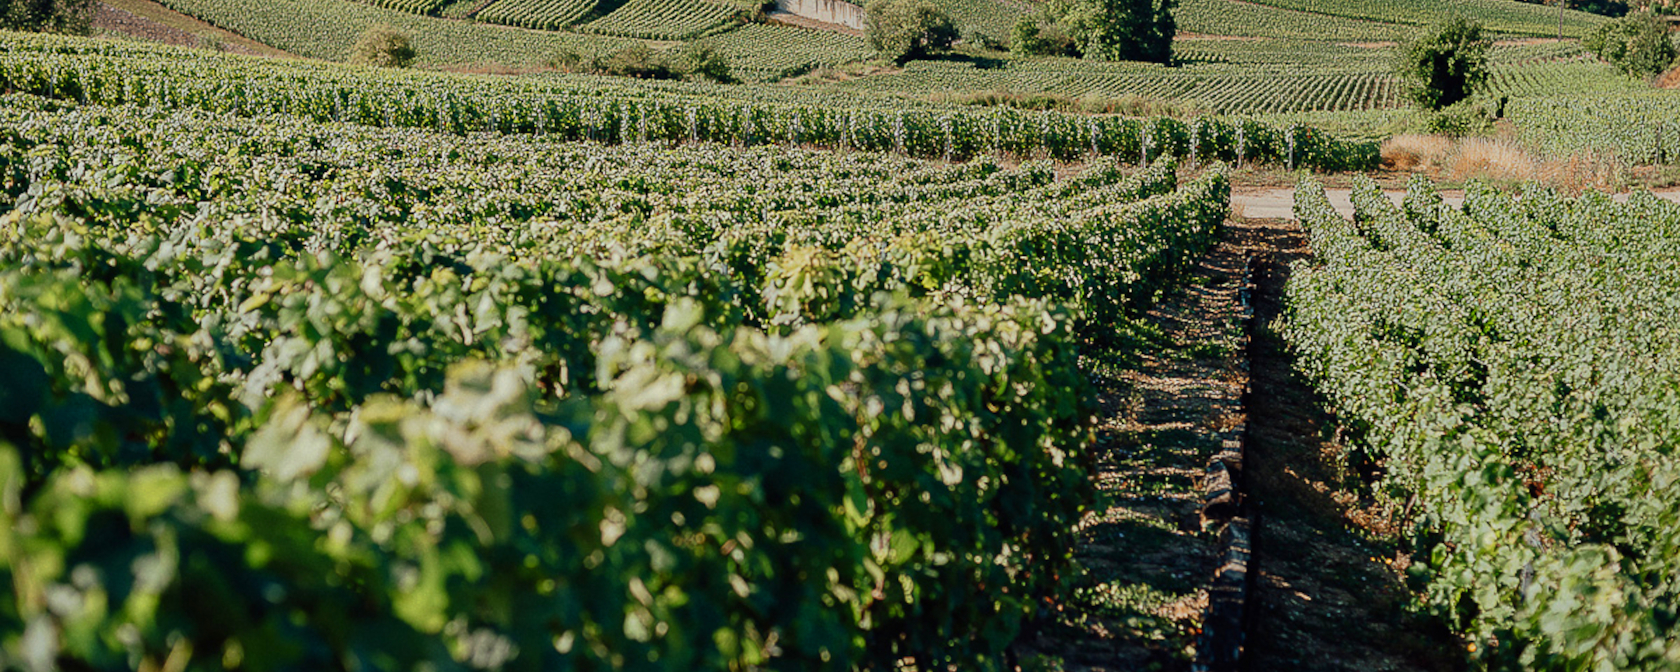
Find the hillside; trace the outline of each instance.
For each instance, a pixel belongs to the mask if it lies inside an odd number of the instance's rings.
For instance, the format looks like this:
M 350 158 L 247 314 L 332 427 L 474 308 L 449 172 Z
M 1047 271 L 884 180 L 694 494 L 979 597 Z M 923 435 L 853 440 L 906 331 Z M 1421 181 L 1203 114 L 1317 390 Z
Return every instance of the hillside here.
M 1372 0 L 1184 0 L 1177 13 L 1181 34 L 1175 46 L 1179 67 L 1034 58 L 967 50 L 952 58 L 913 62 L 901 70 L 823 85 L 848 92 L 922 97 L 997 92 L 1082 97 L 1165 99 L 1190 108 L 1226 113 L 1281 114 L 1389 109 L 1400 104 L 1387 63 L 1387 45 L 1450 9 L 1434 2 L 1395 3 Z M 749 82 L 771 82 L 871 58 L 863 40 L 853 35 L 777 25 L 739 24 L 735 7 L 720 0 L 641 0 L 568 3 L 504 0 L 472 5 L 439 1 L 362 3 L 349 0 L 161 0 L 171 8 L 278 49 L 312 58 L 338 60 L 366 27 L 392 25 L 414 36 L 422 66 L 513 71 L 540 69 L 562 53 L 601 54 L 641 43 L 668 50 L 681 41 L 708 42 L 729 60 L 738 77 Z M 1496 92 L 1505 95 L 1588 93 L 1635 86 L 1571 46 L 1526 44 L 1558 31 L 1558 14 L 1545 8 L 1509 0 L 1453 0 L 1449 8 L 1481 19 L 1509 42 L 1499 50 Z M 1031 9 L 1019 0 L 940 0 L 967 34 L 1007 35 L 1013 22 Z M 1603 19 L 1574 11 L 1563 13 L 1565 36 L 1579 36 Z

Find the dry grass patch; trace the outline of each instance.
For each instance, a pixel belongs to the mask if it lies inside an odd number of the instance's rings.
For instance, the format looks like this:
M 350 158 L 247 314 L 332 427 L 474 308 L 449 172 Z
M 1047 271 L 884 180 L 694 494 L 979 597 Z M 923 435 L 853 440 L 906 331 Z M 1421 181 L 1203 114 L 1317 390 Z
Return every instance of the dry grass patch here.
M 1670 69 L 1657 77 L 1653 83 L 1657 88 L 1670 89 L 1680 88 L 1680 65 Z
M 1399 172 L 1424 173 L 1437 180 L 1464 181 L 1474 179 L 1513 185 L 1531 180 L 1576 193 L 1586 188 L 1616 189 L 1623 181 L 1626 166 L 1612 157 L 1593 154 L 1579 154 L 1561 158 L 1545 159 L 1534 155 L 1511 137 L 1454 139 L 1435 135 L 1399 135 L 1386 140 L 1380 149 L 1384 167 Z
M 1408 134 L 1391 137 L 1382 143 L 1380 150 L 1383 167 L 1392 170 L 1406 172 L 1423 172 L 1433 170 L 1440 166 L 1453 149 L 1455 143 L 1452 139 L 1434 135 Z
M 1526 150 L 1512 142 L 1497 139 L 1469 138 L 1458 142 L 1449 155 L 1446 172 L 1453 180 L 1464 180 L 1477 177 L 1502 181 L 1526 181 L 1537 177 L 1538 162 Z

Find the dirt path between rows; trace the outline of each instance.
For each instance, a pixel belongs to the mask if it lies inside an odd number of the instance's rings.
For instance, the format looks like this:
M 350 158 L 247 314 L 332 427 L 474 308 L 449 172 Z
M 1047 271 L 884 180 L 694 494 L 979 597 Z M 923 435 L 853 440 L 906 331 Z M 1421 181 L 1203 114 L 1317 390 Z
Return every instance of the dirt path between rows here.
M 1405 559 L 1400 532 L 1390 522 L 1396 507 L 1373 494 L 1372 470 L 1343 446 L 1334 419 L 1295 371 L 1292 357 L 1274 331 L 1291 265 L 1307 258 L 1306 236 L 1292 220 L 1234 218 L 1223 240 L 1137 327 L 1120 327 L 1137 340 L 1113 349 L 1137 359 L 1089 362 L 1102 406 L 1098 435 L 1100 505 L 1082 525 L 1077 559 L 1084 571 L 1076 597 L 1016 644 L 1021 669 L 1085 672 L 1191 670 L 1220 548 L 1218 529 L 1202 529 L 1203 475 L 1210 458 L 1247 423 L 1247 454 L 1239 488 L 1248 511 L 1256 518 L 1244 664 L 1246 670 L 1451 671 L 1463 669 L 1462 643 L 1441 623 L 1414 614 L 1415 595 L 1403 582 Z M 1239 289 L 1248 260 L 1254 259 L 1254 317 L 1251 345 L 1244 351 Z
M 1324 403 L 1295 370 L 1293 357 L 1274 329 L 1284 308 L 1285 286 L 1293 266 L 1311 256 L 1303 230 L 1293 221 L 1246 219 L 1233 224 L 1233 236 L 1255 260 L 1255 322 L 1250 350 L 1252 389 L 1247 406 L 1249 436 L 1242 486 L 1245 498 L 1258 517 L 1244 663 L 1247 670 L 1400 671 L 1451 671 L 1465 668 L 1462 644 L 1443 623 L 1414 613 L 1415 596 L 1404 582 L 1404 532 L 1392 523 L 1400 507 L 1374 493 L 1375 469 L 1341 441 L 1342 431 Z
M 1084 572 L 1074 601 L 1058 607 L 1057 618 L 1025 637 L 1017 646 L 1026 669 L 1096 672 L 1148 670 L 1189 670 L 1208 601 L 1208 587 L 1220 551 L 1217 531 L 1201 529 L 1202 477 L 1206 464 L 1242 422 L 1242 395 L 1247 375 L 1239 358 L 1239 299 L 1246 256 L 1227 240 L 1188 272 L 1184 286 L 1168 295 L 1136 325 L 1120 325 L 1112 336 L 1116 346 L 1090 355 L 1087 363 L 1101 403 L 1097 437 L 1099 505 L 1080 527 L 1081 543 L 1075 555 Z M 1030 662 L 1037 655 L 1059 661 L 1059 666 L 1035 667 Z

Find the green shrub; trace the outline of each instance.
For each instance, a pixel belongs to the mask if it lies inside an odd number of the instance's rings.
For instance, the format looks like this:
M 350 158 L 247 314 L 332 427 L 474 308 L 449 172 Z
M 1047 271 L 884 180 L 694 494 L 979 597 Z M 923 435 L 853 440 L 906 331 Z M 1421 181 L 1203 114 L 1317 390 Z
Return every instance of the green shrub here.
M 1048 15 L 1022 17 L 1013 28 L 1013 48 L 1016 52 L 1030 55 L 1051 56 L 1080 56 L 1079 47 L 1061 23 Z
M 83 35 L 90 33 L 92 19 L 98 3 L 94 0 L 0 0 L 0 29 L 20 31 L 43 32 Z
M 1010 42 L 988 33 L 980 31 L 972 31 L 964 36 L 964 41 L 979 48 L 994 51 L 1010 51 Z
M 354 63 L 382 67 L 404 68 L 410 66 L 418 54 L 406 34 L 390 26 L 375 26 L 365 31 L 352 48 L 350 61 Z
M 1166 63 L 1172 61 L 1172 42 L 1176 32 L 1176 21 L 1172 14 L 1178 0 L 1080 0 L 1068 8 L 1062 20 L 1084 58 L 1113 61 L 1132 60 Z
M 700 42 L 687 44 L 677 52 L 674 65 L 679 72 L 691 78 L 698 78 L 720 83 L 734 83 L 738 81 L 733 74 L 732 69 L 726 57 L 709 43 Z
M 1486 105 L 1466 101 L 1428 113 L 1424 118 L 1422 124 L 1424 132 L 1455 137 L 1461 137 L 1486 134 L 1493 128 L 1495 114 L 1489 111 Z
M 612 53 L 600 60 L 595 68 L 596 74 L 601 74 L 649 79 L 679 79 L 680 74 L 663 53 L 655 51 L 645 45 L 636 45 Z
M 1666 21 L 1649 12 L 1641 12 L 1605 23 L 1596 28 L 1583 42 L 1583 46 L 1631 76 L 1648 79 L 1664 73 L 1676 59 L 1676 49 L 1668 36 L 1668 26 Z
M 636 45 L 603 55 L 585 55 L 572 51 L 562 51 L 548 61 L 550 67 L 564 72 L 665 80 L 696 78 L 722 83 L 737 83 L 726 58 L 711 43 L 689 43 L 673 55 L 652 49 L 644 45 Z
M 866 12 L 866 36 L 870 47 L 886 58 L 900 63 L 948 49 L 960 34 L 951 19 L 928 0 L 876 0 L 868 5 Z
M 1408 98 L 1424 109 L 1437 110 L 1451 106 L 1470 97 L 1488 78 L 1487 52 L 1493 44 L 1481 23 L 1458 15 L 1453 15 L 1431 26 L 1403 45 L 1397 52 L 1395 68 Z

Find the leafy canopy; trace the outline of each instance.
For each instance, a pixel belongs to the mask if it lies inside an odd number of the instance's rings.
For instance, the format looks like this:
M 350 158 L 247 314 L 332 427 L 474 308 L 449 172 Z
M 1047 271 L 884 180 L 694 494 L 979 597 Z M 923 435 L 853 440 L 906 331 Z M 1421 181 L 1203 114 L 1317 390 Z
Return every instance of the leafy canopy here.
M 1437 110 L 1467 99 L 1489 79 L 1488 54 L 1493 42 L 1480 22 L 1456 14 L 1431 26 L 1405 44 L 1397 51 L 1396 72 L 1404 86 L 1406 96 L 1422 108 Z
M 1047 3 L 1041 13 L 1022 18 L 1014 28 L 1014 47 L 1017 52 L 1034 55 L 1061 56 L 1082 56 L 1087 59 L 1115 61 L 1126 60 L 1167 63 L 1172 61 L 1172 42 L 1176 32 L 1176 21 L 1172 15 L 1178 0 L 1067 0 Z
M 867 40 L 870 47 L 885 57 L 900 63 L 949 48 L 959 36 L 959 32 L 951 18 L 927 0 L 876 0 L 867 6 L 865 19 Z
M 1166 63 L 1172 59 L 1172 40 L 1176 33 L 1176 22 L 1172 14 L 1178 0 L 1082 0 L 1071 6 L 1064 19 L 1070 34 L 1077 41 L 1084 56 L 1088 59 L 1113 61 L 1132 60 Z
M 390 26 L 373 26 L 363 33 L 351 51 L 351 62 L 373 66 L 401 68 L 407 67 L 414 61 L 418 54 L 412 45 L 408 35 Z
M 19 31 L 44 32 L 83 35 L 90 33 L 93 15 L 98 3 L 93 0 L 0 0 L 0 29 Z
M 1634 77 L 1651 78 L 1667 70 L 1674 62 L 1677 55 L 1675 47 L 1668 37 L 1667 22 L 1650 12 L 1641 12 L 1601 24 L 1582 43 L 1587 49 L 1615 65 L 1625 73 Z

